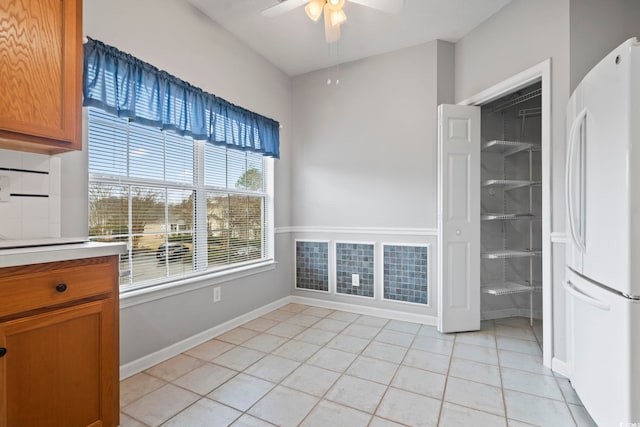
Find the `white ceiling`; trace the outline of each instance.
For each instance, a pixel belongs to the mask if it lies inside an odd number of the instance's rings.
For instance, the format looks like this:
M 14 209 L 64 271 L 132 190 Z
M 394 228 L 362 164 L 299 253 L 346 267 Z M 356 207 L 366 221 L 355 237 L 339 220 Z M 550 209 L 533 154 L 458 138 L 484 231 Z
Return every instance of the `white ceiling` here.
M 348 19 L 341 29 L 342 37 L 338 43 L 328 45 L 324 39 L 324 26 L 321 20 L 313 23 L 306 15 L 303 6 L 277 17 L 269 18 L 262 16 L 260 12 L 279 3 L 279 0 L 186 0 L 197 10 L 203 13 L 259 53 L 284 72 L 291 76 L 430 41 L 437 39 L 455 42 L 498 11 L 512 0 L 405 0 L 402 11 L 394 15 L 346 1 L 344 9 Z

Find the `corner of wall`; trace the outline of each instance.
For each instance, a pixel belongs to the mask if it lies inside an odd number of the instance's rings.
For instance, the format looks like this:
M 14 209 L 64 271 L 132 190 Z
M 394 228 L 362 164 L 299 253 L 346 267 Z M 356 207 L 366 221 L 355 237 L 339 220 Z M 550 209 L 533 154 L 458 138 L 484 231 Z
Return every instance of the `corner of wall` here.
M 437 93 L 437 104 L 448 103 L 453 103 L 455 98 L 455 44 L 453 43 L 441 40 L 437 40 L 437 71 L 436 75 Z

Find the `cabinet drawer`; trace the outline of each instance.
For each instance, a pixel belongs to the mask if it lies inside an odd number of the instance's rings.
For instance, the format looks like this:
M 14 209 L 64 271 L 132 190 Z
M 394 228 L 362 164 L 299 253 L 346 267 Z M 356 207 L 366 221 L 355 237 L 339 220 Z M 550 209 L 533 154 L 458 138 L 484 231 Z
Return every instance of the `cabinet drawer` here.
M 112 264 L 106 262 L 82 266 L 63 268 L 20 274 L 9 277 L 0 278 L 0 317 L 40 308 L 66 303 L 85 298 L 110 293 L 113 289 L 114 274 Z

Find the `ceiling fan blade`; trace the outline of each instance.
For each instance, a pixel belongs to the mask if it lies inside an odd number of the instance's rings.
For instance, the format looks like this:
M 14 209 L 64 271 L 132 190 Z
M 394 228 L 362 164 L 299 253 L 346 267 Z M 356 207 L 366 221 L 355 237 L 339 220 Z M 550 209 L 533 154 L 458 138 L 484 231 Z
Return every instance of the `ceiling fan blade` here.
M 358 4 L 383 11 L 389 13 L 397 13 L 401 11 L 403 7 L 404 0 L 349 0 L 350 2 Z
M 308 0 L 282 0 L 279 4 L 264 10 L 261 13 L 261 15 L 270 18 L 275 17 L 281 15 L 307 3 Z

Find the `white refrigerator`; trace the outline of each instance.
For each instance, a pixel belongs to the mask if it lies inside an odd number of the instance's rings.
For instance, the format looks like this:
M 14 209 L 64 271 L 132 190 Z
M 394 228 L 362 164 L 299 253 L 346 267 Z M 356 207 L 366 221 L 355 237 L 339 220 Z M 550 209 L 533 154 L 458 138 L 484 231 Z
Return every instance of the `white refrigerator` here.
M 566 258 L 568 274 L 563 284 L 567 294 L 567 351 L 568 373 L 573 386 L 594 421 L 601 426 L 614 426 L 640 423 L 640 42 L 634 37 L 622 44 L 595 66 L 586 76 L 571 96 L 567 110 L 568 131 L 566 169 L 567 223 L 568 232 Z

